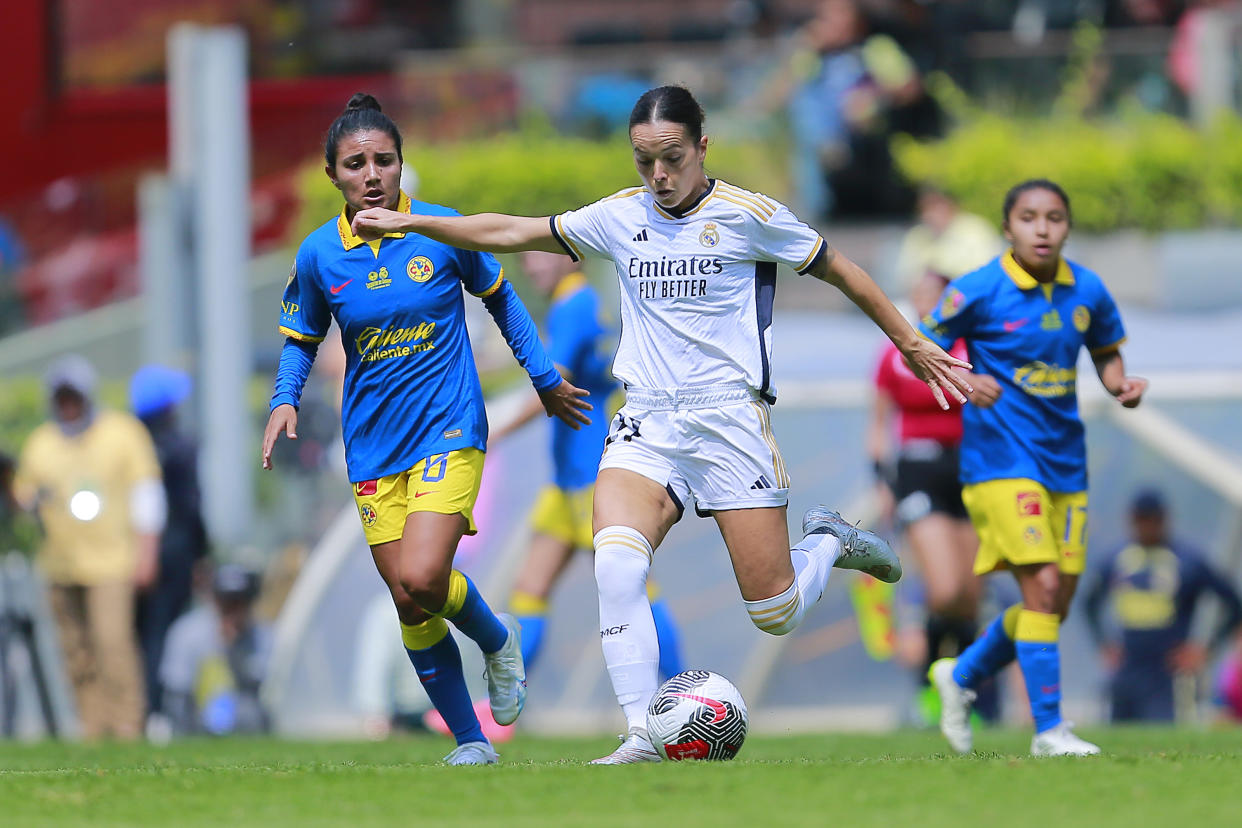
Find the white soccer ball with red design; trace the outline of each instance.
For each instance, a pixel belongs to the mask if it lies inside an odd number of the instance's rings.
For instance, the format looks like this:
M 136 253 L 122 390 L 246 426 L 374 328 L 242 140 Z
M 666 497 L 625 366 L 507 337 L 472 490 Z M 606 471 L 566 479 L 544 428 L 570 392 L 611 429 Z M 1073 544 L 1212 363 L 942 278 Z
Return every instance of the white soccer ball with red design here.
M 727 678 L 708 670 L 688 670 L 673 676 L 658 689 L 648 709 L 647 718 L 648 736 L 662 758 L 674 761 L 689 759 L 712 760 L 732 760 L 741 747 L 748 729 L 748 713 L 741 693 Z

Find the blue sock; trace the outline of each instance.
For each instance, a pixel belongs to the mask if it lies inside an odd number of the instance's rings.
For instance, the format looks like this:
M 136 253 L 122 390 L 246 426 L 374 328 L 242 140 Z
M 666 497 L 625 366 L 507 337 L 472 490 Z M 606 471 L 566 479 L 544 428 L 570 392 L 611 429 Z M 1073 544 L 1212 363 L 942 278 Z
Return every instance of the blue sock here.
M 1058 642 L 1060 620 L 1058 615 L 1024 610 L 1019 615 L 1015 646 L 1018 660 L 1026 685 L 1036 732 L 1041 733 L 1060 724 L 1060 666 Z
M 465 680 L 459 650 L 443 619 L 433 618 L 414 626 L 402 625 L 402 636 L 408 656 L 415 669 L 423 688 L 453 734 L 458 745 L 474 741 L 487 741 L 474 711 Z
M 451 574 L 448 595 L 445 605 L 436 615 L 450 621 L 464 634 L 476 642 L 485 654 L 493 653 L 503 648 L 508 636 L 508 630 L 483 599 L 477 588 L 469 578 L 457 570 L 453 570 Z
M 666 680 L 684 670 L 680 649 L 679 632 L 671 612 L 663 598 L 651 602 L 651 609 L 656 631 L 659 649 L 659 661 L 658 668 L 662 680 Z
M 1014 636 L 1021 605 L 1013 605 L 991 622 L 982 635 L 957 656 L 953 677 L 960 687 L 973 689 L 982 681 L 1000 671 L 1016 657 Z
M 543 615 L 532 615 L 528 616 L 516 616 L 521 628 L 521 650 L 525 668 L 529 673 L 542 647 L 547 618 Z

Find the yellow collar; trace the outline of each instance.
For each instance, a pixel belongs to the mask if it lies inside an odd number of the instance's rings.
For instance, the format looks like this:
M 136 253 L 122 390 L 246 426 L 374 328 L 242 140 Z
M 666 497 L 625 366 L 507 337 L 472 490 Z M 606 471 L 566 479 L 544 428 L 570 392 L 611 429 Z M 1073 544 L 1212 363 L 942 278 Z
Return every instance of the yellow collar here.
M 575 292 L 588 284 L 584 274 L 578 270 L 567 275 L 560 280 L 554 289 L 551 296 L 550 301 L 554 303 Z
M 354 234 L 346 214 L 347 206 L 342 208 L 342 210 L 338 218 L 338 231 L 343 248 L 348 251 L 364 244 L 370 244 L 373 252 L 377 256 L 381 239 L 368 241 Z M 409 213 L 411 206 L 411 198 L 402 191 L 395 211 Z M 403 238 L 405 233 L 387 233 L 383 238 Z
M 1001 258 L 1001 265 L 1004 271 L 1020 290 L 1025 290 L 1033 289 L 1041 283 L 1023 268 L 1016 259 L 1011 247 Z M 1066 261 L 1063 257 L 1058 260 L 1058 269 L 1053 283 L 1071 286 L 1075 284 L 1074 274 Z

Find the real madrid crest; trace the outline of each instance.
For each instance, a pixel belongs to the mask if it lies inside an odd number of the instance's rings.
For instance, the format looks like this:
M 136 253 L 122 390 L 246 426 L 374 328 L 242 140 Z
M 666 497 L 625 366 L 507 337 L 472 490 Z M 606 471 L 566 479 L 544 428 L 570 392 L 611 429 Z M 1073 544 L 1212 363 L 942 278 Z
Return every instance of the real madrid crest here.
M 407 274 L 414 281 L 420 283 L 428 281 L 434 273 L 434 266 L 430 259 L 424 256 L 416 256 L 409 260 L 407 264 Z
M 705 247 L 711 248 L 716 246 L 720 240 L 719 233 L 717 229 L 717 225 L 713 222 L 707 222 L 705 225 L 698 238 L 699 242 Z

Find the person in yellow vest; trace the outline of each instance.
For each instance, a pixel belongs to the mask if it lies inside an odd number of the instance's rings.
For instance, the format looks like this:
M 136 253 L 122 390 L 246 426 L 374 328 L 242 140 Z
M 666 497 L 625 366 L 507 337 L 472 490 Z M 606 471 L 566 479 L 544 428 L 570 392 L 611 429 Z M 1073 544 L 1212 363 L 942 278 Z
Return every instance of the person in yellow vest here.
M 153 585 L 158 569 L 157 545 L 167 512 L 157 457 L 146 428 L 129 414 L 99 408 L 95 403 L 96 372 L 84 358 L 74 355 L 55 362 L 46 375 L 52 419 L 33 430 L 21 452 L 13 488 L 20 502 L 39 516 L 46 536 L 35 558 L 49 584 L 51 605 L 76 702 L 84 738 L 136 739 L 142 736 L 145 702 L 134 620 L 135 594 Z

